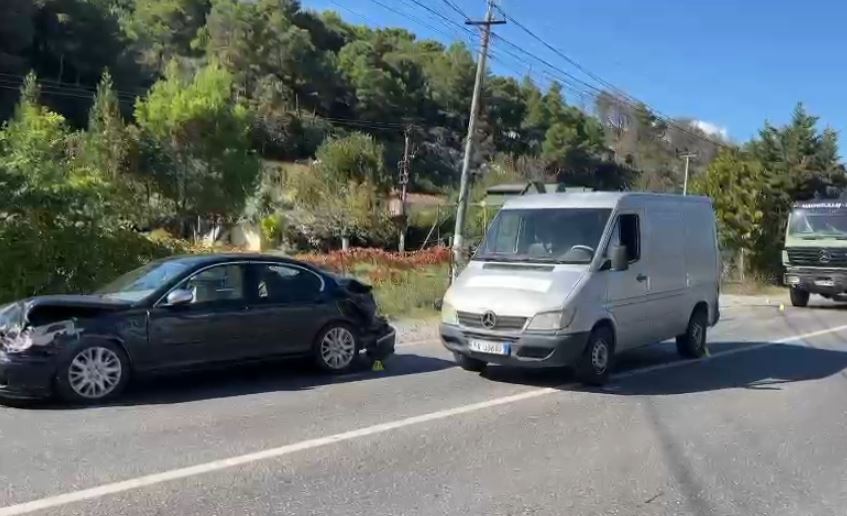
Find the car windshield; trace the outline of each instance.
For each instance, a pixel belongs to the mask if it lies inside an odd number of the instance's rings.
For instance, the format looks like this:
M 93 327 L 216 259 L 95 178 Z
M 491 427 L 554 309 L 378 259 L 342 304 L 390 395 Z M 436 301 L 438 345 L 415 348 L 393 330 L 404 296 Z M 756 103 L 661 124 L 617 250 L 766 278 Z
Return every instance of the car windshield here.
M 810 240 L 828 238 L 847 239 L 847 209 L 841 208 L 799 208 L 792 211 L 789 221 L 789 236 Z
M 502 210 L 492 223 L 481 246 L 473 258 L 477 260 L 486 261 L 557 263 L 568 263 L 587 264 L 592 260 L 610 215 L 611 209 L 581 208 L 559 209 Z
M 123 275 L 95 292 L 106 297 L 130 301 L 141 301 L 174 279 L 189 268 L 192 263 L 187 260 L 169 260 L 152 262 Z

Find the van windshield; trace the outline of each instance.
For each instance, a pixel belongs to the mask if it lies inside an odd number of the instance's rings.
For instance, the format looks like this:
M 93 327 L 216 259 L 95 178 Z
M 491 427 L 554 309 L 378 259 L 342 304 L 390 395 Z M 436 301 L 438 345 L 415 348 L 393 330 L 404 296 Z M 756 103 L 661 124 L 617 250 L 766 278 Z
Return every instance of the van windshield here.
M 484 241 L 473 258 L 482 261 L 559 263 L 587 264 L 591 262 L 611 213 L 610 209 L 557 208 L 555 209 L 501 210 L 492 223 L 487 232 Z

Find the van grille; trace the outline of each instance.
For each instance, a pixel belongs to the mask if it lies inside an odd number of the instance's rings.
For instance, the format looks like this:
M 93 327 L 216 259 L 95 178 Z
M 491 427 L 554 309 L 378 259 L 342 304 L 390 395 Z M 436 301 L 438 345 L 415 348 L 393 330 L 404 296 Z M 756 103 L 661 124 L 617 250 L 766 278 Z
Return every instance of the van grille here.
M 478 313 L 464 312 L 459 311 L 458 316 L 459 324 L 466 327 L 504 331 L 515 331 L 522 330 L 526 324 L 527 318 L 525 317 L 496 315 L 496 325 L 492 328 L 488 328 L 482 324 L 482 314 Z
M 824 267 L 847 267 L 847 248 L 787 248 L 789 263 L 792 265 L 800 265 Z

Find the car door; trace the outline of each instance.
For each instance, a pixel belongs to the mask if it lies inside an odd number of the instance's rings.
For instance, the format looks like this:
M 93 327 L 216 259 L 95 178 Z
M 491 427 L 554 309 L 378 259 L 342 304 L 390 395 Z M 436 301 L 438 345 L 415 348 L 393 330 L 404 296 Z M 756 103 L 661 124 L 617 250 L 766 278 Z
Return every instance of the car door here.
M 204 268 L 190 276 L 174 288 L 190 290 L 194 294 L 191 303 L 173 306 L 159 304 L 150 310 L 149 337 L 160 368 L 173 368 L 188 367 L 238 358 L 238 348 L 244 340 L 245 328 L 249 327 L 246 288 L 247 268 L 245 264 L 224 263 Z
M 251 267 L 251 288 L 250 317 L 255 347 L 252 352 L 258 355 L 296 354 L 309 352 L 319 330 L 338 312 L 325 296 L 325 281 L 321 276 L 312 271 L 294 264 L 282 263 L 254 263 Z
M 650 336 L 650 325 L 656 323 L 645 316 L 645 310 L 649 287 L 648 267 L 642 244 L 644 235 L 643 210 L 631 210 L 617 214 L 607 250 L 612 246 L 623 245 L 627 246 L 628 268 L 621 271 L 607 270 L 607 309 L 614 317 L 617 327 L 617 345 L 619 351 L 649 343 Z

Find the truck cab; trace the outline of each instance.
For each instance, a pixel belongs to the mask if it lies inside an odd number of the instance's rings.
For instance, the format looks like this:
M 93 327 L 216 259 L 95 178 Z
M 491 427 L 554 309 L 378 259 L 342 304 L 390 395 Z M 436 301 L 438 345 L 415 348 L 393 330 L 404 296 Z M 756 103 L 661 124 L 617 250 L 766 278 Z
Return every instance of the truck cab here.
M 795 203 L 788 220 L 782 260 L 785 269 L 784 282 L 789 287 L 792 306 L 803 307 L 808 305 L 811 294 L 817 294 L 829 299 L 838 297 L 847 293 L 847 200 L 815 200 Z

